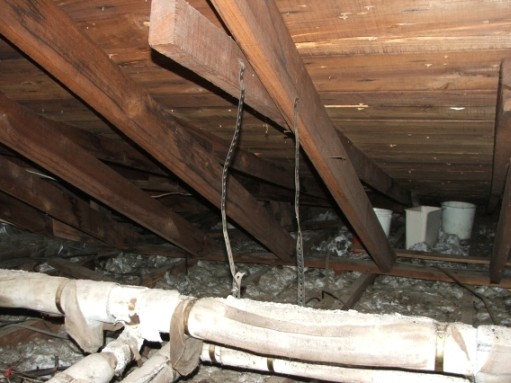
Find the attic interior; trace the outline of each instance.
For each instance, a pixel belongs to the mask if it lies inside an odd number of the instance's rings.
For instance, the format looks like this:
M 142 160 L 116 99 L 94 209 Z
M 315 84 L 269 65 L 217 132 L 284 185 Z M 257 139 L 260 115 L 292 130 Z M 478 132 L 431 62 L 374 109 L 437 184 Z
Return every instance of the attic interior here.
M 511 155 L 511 1 L 469 0 L 151 0 L 60 1 L 0 0 L 0 355 L 1 381 L 173 382 L 313 382 L 509 382 L 511 378 L 511 277 L 509 259 L 511 244 L 511 184 L 508 166 Z

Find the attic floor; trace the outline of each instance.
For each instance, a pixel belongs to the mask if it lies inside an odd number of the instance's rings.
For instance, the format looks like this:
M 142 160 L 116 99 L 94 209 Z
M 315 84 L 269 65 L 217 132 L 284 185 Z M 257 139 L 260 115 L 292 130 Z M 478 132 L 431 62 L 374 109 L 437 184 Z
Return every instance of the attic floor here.
M 492 323 L 488 310 L 484 303 L 458 284 L 385 276 L 371 276 L 357 272 L 337 273 L 329 269 L 306 269 L 305 276 L 307 306 L 328 309 L 342 309 L 345 303 L 356 294 L 360 295 L 350 307 L 363 313 L 398 313 L 403 315 L 426 316 L 444 322 L 463 322 L 475 325 Z M 176 289 L 185 294 L 199 297 L 210 296 L 227 296 L 230 291 L 230 275 L 227 263 L 199 261 L 186 267 L 182 260 L 161 256 L 120 253 L 108 258 L 95 258 L 88 245 L 50 239 L 16 230 L 4 224 L 0 231 L 0 253 L 28 248 L 37 249 L 37 258 L 25 258 L 19 261 L 19 266 L 36 268 L 42 272 L 57 273 L 45 260 L 47 256 L 58 253 L 60 257 L 90 265 L 93 260 L 96 273 L 126 284 L 144 284 L 163 289 Z M 82 356 L 72 342 L 43 336 L 17 345 L 0 347 L 0 371 L 10 368 L 20 372 L 53 367 L 58 354 L 60 366 L 66 366 L 75 362 Z M 247 272 L 241 298 L 288 303 L 296 303 L 296 272 L 294 267 L 238 264 L 239 269 Z M 292 378 L 242 371 L 203 364 L 193 375 L 181 381 L 192 382 L 259 382 L 263 383 L 305 381 Z M 329 227 L 314 231 L 306 231 L 307 248 L 330 253 L 331 258 L 344 251 L 341 239 L 345 229 Z M 498 324 L 511 327 L 511 291 L 507 289 L 481 286 L 475 290 L 487 298 Z M 471 248 L 480 256 L 489 254 L 494 233 L 494 221 L 482 218 L 476 224 Z M 0 318 L 3 322 L 0 336 L 6 330 L 5 321 L 34 319 L 4 310 Z M 235 250 L 242 248 L 249 249 L 255 245 L 235 240 Z M 393 236 L 397 232 L 402 219 L 395 217 Z M 18 374 L 10 378 L 11 382 L 22 381 Z M 154 350 L 147 346 L 143 351 L 149 355 Z M 10 261 L 12 267 L 17 258 L 1 261 Z M 0 376 L 0 382 L 7 382 L 6 377 Z

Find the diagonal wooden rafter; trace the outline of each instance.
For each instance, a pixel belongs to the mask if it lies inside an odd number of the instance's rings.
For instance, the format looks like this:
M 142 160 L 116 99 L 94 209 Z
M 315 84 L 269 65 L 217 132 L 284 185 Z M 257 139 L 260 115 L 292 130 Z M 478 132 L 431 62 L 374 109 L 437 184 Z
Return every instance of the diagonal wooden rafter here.
M 168 173 L 155 162 L 143 154 L 134 147 L 125 141 L 118 139 L 93 134 L 85 130 L 79 129 L 57 121 L 51 120 L 47 120 L 48 125 L 64 134 L 69 138 L 99 159 L 106 162 L 121 165 L 126 167 L 140 170 L 160 175 L 168 175 Z
M 507 181 L 506 179 L 502 202 L 492 254 L 490 260 L 490 281 L 493 283 L 500 283 L 502 279 L 511 250 L 511 236 L 509 235 L 511 227 L 511 162 L 509 160 L 507 170 Z
M 282 126 L 287 126 L 279 110 L 264 87 L 243 53 L 234 40 L 184 0 L 153 0 L 151 6 L 151 16 L 149 42 L 152 48 L 198 74 L 233 96 L 237 96 L 239 92 L 239 62 L 245 63 L 246 103 L 261 113 Z M 411 193 L 400 185 L 354 145 L 342 133 L 338 132 L 339 137 L 360 179 L 370 186 L 392 199 L 405 205 L 411 205 Z
M 49 236 L 53 234 L 51 218 L 41 213 L 34 208 L 14 198 L 7 194 L 0 192 L 0 220 L 8 222 L 22 229 L 27 230 L 32 232 Z
M 203 255 L 205 251 L 211 251 L 206 247 L 213 247 L 206 235 L 194 227 L 187 221 L 146 194 L 58 131 L 53 129 L 46 124 L 45 120 L 1 95 L 0 100 L 0 141 L 7 146 L 78 188 L 155 233 L 195 255 Z
M 50 237 L 56 237 L 76 241 L 78 237 L 81 242 L 84 238 L 93 239 L 93 238 L 78 230 L 41 212 L 37 209 L 1 191 L 0 192 L 0 221 L 5 221 L 21 229 Z M 71 233 L 74 238 L 69 238 Z
M 22 0 L 1 0 L 0 33 L 28 55 L 118 128 L 132 140 L 199 193 L 216 206 L 220 206 L 222 167 L 198 144 L 193 136 L 155 102 L 148 93 L 110 61 L 106 53 L 83 34 L 66 14 L 54 2 Z M 294 252 L 294 242 L 292 238 L 239 182 L 231 178 L 228 184 L 228 197 L 227 215 L 279 257 L 290 258 Z
M 276 5 L 273 1 L 211 0 L 214 6 L 240 46 L 258 76 L 284 117 L 289 126 L 293 126 L 296 99 L 298 99 L 297 124 L 302 146 L 339 206 L 381 271 L 391 270 L 395 257 L 394 252 L 380 225 L 350 160 L 323 105 Z
M 49 124 L 65 133 L 71 139 L 103 161 L 163 176 L 168 176 L 169 172 L 128 143 L 122 140 L 93 134 L 81 129 L 72 127 L 58 121 L 48 120 Z M 294 181 L 291 171 L 287 171 L 276 164 L 258 157 L 239 148 L 236 152 L 232 167 L 240 173 L 254 179 L 261 188 L 265 188 L 267 184 L 276 185 L 282 188 L 289 189 L 294 188 Z M 211 155 L 217 157 L 220 164 L 225 159 L 228 150 L 227 143 L 215 136 L 198 132 L 196 127 L 184 122 L 182 122 L 203 145 L 205 149 L 210 151 Z M 307 183 L 302 193 L 306 197 L 316 198 L 321 204 L 325 204 L 326 197 L 324 192 L 313 187 L 311 183 Z
M 168 172 L 127 142 L 117 139 L 92 134 L 84 130 L 70 127 L 57 121 L 47 121 L 56 128 L 61 129 L 73 140 L 92 153 L 101 160 L 152 173 L 165 176 Z M 269 161 L 260 158 L 239 148 L 234 158 L 232 167 L 241 173 L 263 181 L 290 189 L 294 187 L 294 180 L 291 172 Z M 198 128 L 184 121 L 179 121 L 212 156 L 217 158 L 219 163 L 224 162 L 228 149 L 228 143 L 215 136 L 199 130 Z M 304 194 L 312 194 L 321 196 L 320 192 L 312 190 L 304 190 Z
M 60 188 L 29 173 L 22 167 L 0 156 L 0 190 L 77 229 L 116 248 L 126 249 L 133 245 L 139 235 L 106 215 L 91 208 L 88 203 L 66 192 Z
M 492 181 L 489 201 L 488 206 L 488 211 L 493 211 L 497 206 L 503 194 L 508 170 L 509 160 L 511 157 L 511 59 L 505 59 L 501 63 L 495 127 L 493 166 Z

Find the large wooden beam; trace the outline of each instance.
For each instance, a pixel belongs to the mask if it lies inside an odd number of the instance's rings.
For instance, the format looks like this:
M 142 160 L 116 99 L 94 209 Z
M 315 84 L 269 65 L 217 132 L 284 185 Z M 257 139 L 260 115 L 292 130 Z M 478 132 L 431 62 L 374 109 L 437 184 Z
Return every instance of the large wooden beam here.
M 207 236 L 181 217 L 152 198 L 62 134 L 48 126 L 43 118 L 35 115 L 19 105 L 0 95 L 0 142 L 107 205 L 169 241 L 196 255 L 202 255 L 212 243 L 207 240 Z
M 0 155 L 0 190 L 77 229 L 114 247 L 124 249 L 133 246 L 138 237 L 137 233 L 126 227 L 104 214 L 92 209 L 88 203 L 66 192 L 62 189 L 29 173 L 23 168 Z
M 504 190 L 509 162 L 511 155 L 511 59 L 504 59 L 501 64 L 495 126 L 494 147 L 492 182 L 488 206 L 490 212 L 496 208 L 501 199 Z
M 152 48 L 193 71 L 233 96 L 237 97 L 239 90 L 239 63 L 244 62 L 246 66 L 245 71 L 246 102 L 253 108 L 282 126 L 287 126 L 281 114 L 236 42 L 199 12 L 191 6 L 184 0 L 153 0 L 151 6 L 151 13 L 149 42 Z M 411 193 L 400 185 L 354 145 L 342 133 L 337 132 L 360 179 L 370 186 L 392 199 L 405 205 L 411 205 Z
M 222 167 L 196 142 L 195 138 L 153 100 L 148 93 L 116 66 L 100 48 L 87 38 L 54 2 L 23 0 L 1 0 L 0 32 L 9 40 L 33 59 L 161 163 L 213 204 L 220 207 Z M 294 240 L 236 180 L 231 178 L 228 184 L 228 194 L 227 215 L 279 257 L 288 258 L 294 253 Z
M 168 175 L 168 171 L 159 165 L 159 164 L 143 154 L 132 145 L 123 140 L 99 135 L 95 135 L 87 131 L 53 120 L 47 120 L 48 125 L 64 134 L 76 143 L 102 161 L 164 176 Z
M 214 6 L 233 35 L 258 76 L 284 117 L 289 126 L 293 126 L 295 100 L 298 99 L 297 124 L 302 146 L 339 206 L 342 210 L 373 259 L 382 271 L 390 270 L 394 262 L 395 255 L 377 219 L 372 207 L 333 125 L 330 120 L 308 73 L 286 27 L 277 7 L 273 1 L 211 0 Z
M 48 120 L 48 123 L 64 132 L 70 138 L 92 153 L 101 160 L 160 175 L 166 175 L 170 173 L 155 161 L 140 152 L 132 145 L 122 140 L 103 136 L 95 135 L 83 130 L 71 127 L 60 122 Z M 238 147 L 232 163 L 232 168 L 245 175 L 290 189 L 294 188 L 294 177 L 291 169 L 285 169 L 277 164 L 260 158 Z M 227 155 L 229 143 L 190 124 L 184 121 L 179 122 L 185 127 L 212 157 L 216 157 L 219 163 L 223 163 Z M 312 193 L 316 196 L 321 196 L 319 192 L 310 187 L 303 190 L 303 194 L 307 195 Z
M 14 198 L 7 194 L 0 192 L 0 219 L 10 223 L 19 228 L 48 236 L 53 234 L 51 218 L 44 215 L 34 208 Z
M 511 169 L 510 171 L 511 160 L 508 164 L 507 178 L 505 186 L 497 228 L 494 245 L 490 261 L 490 279 L 492 283 L 499 283 L 502 279 L 511 249 L 511 238 L 510 234 L 511 230 Z

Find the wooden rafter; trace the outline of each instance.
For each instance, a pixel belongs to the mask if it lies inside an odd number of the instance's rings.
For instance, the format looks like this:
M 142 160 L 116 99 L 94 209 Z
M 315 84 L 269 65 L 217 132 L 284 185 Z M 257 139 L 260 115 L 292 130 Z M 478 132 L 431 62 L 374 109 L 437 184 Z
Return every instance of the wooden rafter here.
M 493 167 L 492 180 L 488 210 L 493 211 L 497 206 L 503 194 L 506 180 L 506 175 L 508 170 L 509 160 L 511 157 L 511 59 L 504 59 L 501 64 L 496 116 L 494 146 Z
M 65 134 L 76 143 L 92 154 L 97 158 L 103 161 L 135 169 L 160 175 L 168 175 L 168 172 L 166 171 L 156 163 L 136 149 L 134 146 L 122 140 L 93 134 L 81 129 L 72 127 L 66 124 L 52 120 L 46 122 L 55 129 Z
M 78 188 L 162 237 L 196 255 L 201 255 L 206 251 L 210 251 L 207 246 L 213 247 L 207 236 L 171 210 L 165 207 L 132 184 L 72 141 L 60 132 L 47 125 L 44 119 L 31 113 L 26 109 L 11 101 L 4 96 L 0 96 L 0 141 L 7 146 Z
M 121 140 L 103 136 L 95 135 L 83 130 L 69 127 L 65 124 L 55 121 L 49 121 L 55 128 L 64 130 L 68 136 L 83 147 L 88 150 L 101 160 L 164 176 L 169 174 L 161 166 L 137 150 L 133 145 Z M 248 176 L 273 184 L 282 186 L 289 189 L 294 186 L 292 172 L 272 162 L 260 158 L 240 148 L 236 152 L 232 165 L 233 169 Z M 180 121 L 195 138 L 199 144 L 221 163 L 225 160 L 228 149 L 228 143 L 213 135 L 209 134 L 186 122 Z M 321 194 L 310 187 L 304 190 L 304 194 L 320 195 Z
M 53 2 L 23 0 L 19 1 L 3 0 L 0 16 L 0 32 L 9 40 L 33 59 L 161 163 L 208 200 L 216 206 L 220 206 L 222 168 L 185 128 L 169 115 L 133 80 L 122 72 L 108 57 L 106 53 L 85 36 L 62 10 Z M 294 253 L 294 240 L 236 180 L 231 178 L 228 185 L 227 215 L 279 257 L 288 258 Z
M 379 223 L 351 162 L 323 105 L 275 3 L 270 1 L 212 0 L 214 6 L 240 46 L 258 76 L 284 117 L 289 127 L 294 125 L 294 101 L 298 98 L 297 123 L 302 146 L 339 206 L 346 216 L 371 256 L 382 271 L 390 270 L 394 262 L 395 255 Z
M 0 220 L 2 220 L 12 224 L 19 228 L 43 235 L 50 236 L 53 234 L 51 218 L 41 213 L 36 209 L 14 198 L 7 194 L 0 192 Z
M 104 214 L 92 209 L 88 203 L 66 192 L 62 189 L 28 172 L 23 168 L 0 156 L 0 190 L 18 199 L 71 226 L 116 248 L 127 248 L 133 245 L 138 236 L 136 233 Z
M 151 47 L 161 53 L 193 71 L 233 96 L 237 97 L 239 90 L 239 63 L 243 62 L 246 66 L 245 70 L 246 102 L 255 109 L 282 126 L 287 126 L 281 114 L 236 42 L 199 12 L 183 0 L 154 0 L 151 5 L 151 18 L 149 40 Z M 401 186 L 355 146 L 342 133 L 337 132 L 360 179 L 372 187 L 390 198 L 405 205 L 411 205 L 411 193 Z
M 499 283 L 502 279 L 511 249 L 511 238 L 510 234 L 511 226 L 511 169 L 510 171 L 511 160 L 508 164 L 507 179 L 505 183 L 505 190 L 502 198 L 502 202 L 494 245 L 490 261 L 490 279 L 492 283 Z

